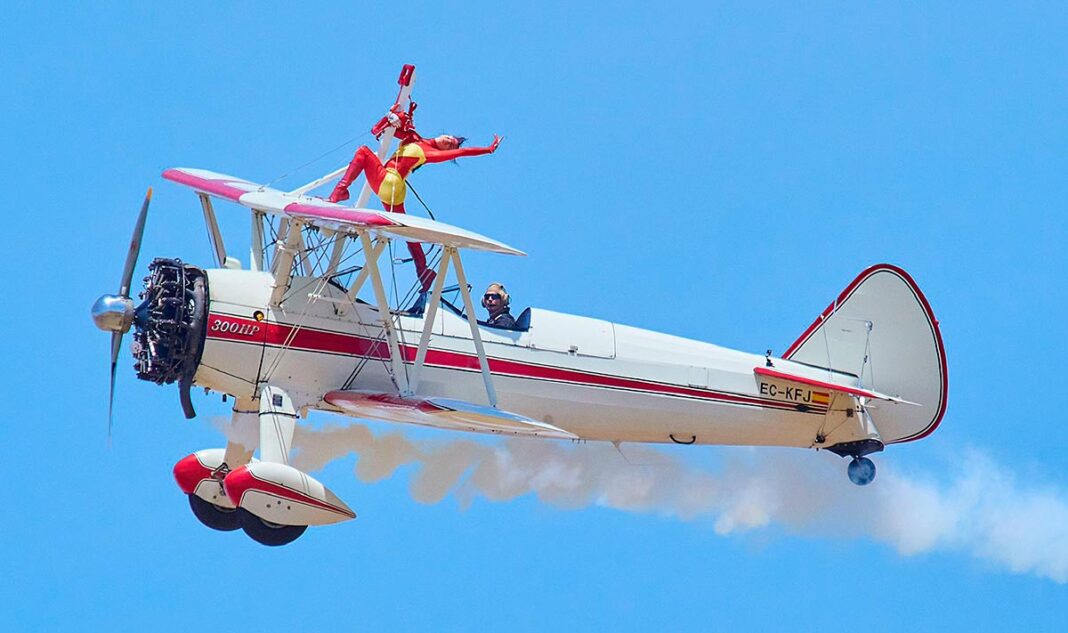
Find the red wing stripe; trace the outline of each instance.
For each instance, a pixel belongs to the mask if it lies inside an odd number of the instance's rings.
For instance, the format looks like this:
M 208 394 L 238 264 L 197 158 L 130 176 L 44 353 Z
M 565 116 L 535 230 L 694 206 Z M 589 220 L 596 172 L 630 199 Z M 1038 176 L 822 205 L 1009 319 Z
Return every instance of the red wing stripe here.
M 250 190 L 231 186 L 229 182 L 243 182 L 236 179 L 232 180 L 218 179 L 209 179 L 187 173 L 179 169 L 170 168 L 164 171 L 162 175 L 164 178 L 192 188 L 201 191 L 219 196 L 236 202 L 243 195 Z
M 286 206 L 284 210 L 287 214 L 314 219 L 319 219 L 338 222 L 358 226 L 396 226 L 395 222 L 377 213 L 371 213 L 354 209 L 339 207 L 329 207 L 295 202 Z

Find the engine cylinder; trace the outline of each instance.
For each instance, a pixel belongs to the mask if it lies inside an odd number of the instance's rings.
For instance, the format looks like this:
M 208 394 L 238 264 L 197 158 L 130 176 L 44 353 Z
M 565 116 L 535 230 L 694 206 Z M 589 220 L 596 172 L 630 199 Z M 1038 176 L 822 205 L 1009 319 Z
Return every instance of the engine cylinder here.
M 204 326 L 208 303 L 207 276 L 203 270 L 176 259 L 157 258 L 149 266 L 150 274 L 145 279 L 145 286 L 140 296 L 143 301 L 136 309 L 134 319 L 135 330 L 132 348 L 138 378 L 158 384 L 169 384 L 179 380 L 191 381 L 202 355 L 205 333 Z

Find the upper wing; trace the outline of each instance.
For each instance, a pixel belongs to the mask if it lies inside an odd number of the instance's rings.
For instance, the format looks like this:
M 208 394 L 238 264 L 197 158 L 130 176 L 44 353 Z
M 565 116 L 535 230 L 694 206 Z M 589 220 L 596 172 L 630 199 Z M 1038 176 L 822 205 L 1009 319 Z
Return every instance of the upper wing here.
M 351 416 L 371 419 L 418 424 L 446 429 L 503 434 L 509 434 L 561 439 L 577 439 L 576 435 L 552 425 L 534 420 L 521 415 L 463 401 L 440 398 L 405 397 L 394 394 L 354 390 L 328 392 L 323 399 Z
M 766 389 L 773 398 L 776 394 L 770 393 L 770 386 L 777 381 L 799 384 L 809 389 L 810 393 L 801 393 L 796 397 L 803 400 L 805 396 L 810 396 L 814 403 L 825 405 L 829 403 L 829 393 L 821 393 L 817 390 L 824 390 L 828 392 L 838 392 L 857 397 L 886 400 L 893 402 L 919 406 L 918 403 L 908 401 L 898 397 L 880 393 L 875 391 L 851 386 L 822 381 L 765 367 L 756 367 L 753 372 L 758 376 L 767 379 L 772 382 L 762 382 L 761 390 L 762 395 Z
M 172 168 L 163 172 L 163 177 L 201 192 L 226 199 L 247 207 L 278 215 L 297 218 L 311 225 L 346 232 L 364 229 L 372 229 L 411 241 L 429 242 L 455 247 L 517 255 L 525 254 L 503 243 L 470 231 L 440 222 L 410 215 L 342 206 L 319 198 L 288 193 L 238 178 L 205 170 L 186 168 Z

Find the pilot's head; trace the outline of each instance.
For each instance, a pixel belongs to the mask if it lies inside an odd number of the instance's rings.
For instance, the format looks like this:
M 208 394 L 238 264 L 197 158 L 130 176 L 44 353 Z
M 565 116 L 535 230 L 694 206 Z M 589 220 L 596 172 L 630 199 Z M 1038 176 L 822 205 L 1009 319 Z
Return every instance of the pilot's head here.
M 492 316 L 507 309 L 510 302 L 510 298 L 504 286 L 497 282 L 493 282 L 487 288 L 482 299 L 481 305 L 489 311 Z

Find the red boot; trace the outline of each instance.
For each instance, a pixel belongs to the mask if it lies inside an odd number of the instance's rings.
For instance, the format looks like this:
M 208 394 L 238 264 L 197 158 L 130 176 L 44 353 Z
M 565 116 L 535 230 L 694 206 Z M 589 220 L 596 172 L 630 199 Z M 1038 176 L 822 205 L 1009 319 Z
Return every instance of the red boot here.
M 338 183 L 338 184 L 327 199 L 328 202 L 335 203 L 348 200 L 350 197 L 348 190 L 348 184 L 343 184 L 343 181 Z
M 361 174 L 364 170 L 366 161 L 372 159 L 377 162 L 378 160 L 377 155 L 371 150 L 365 146 L 361 146 L 356 152 L 345 173 L 336 186 L 327 200 L 332 203 L 348 200 L 350 196 L 348 190 L 350 186 Z

